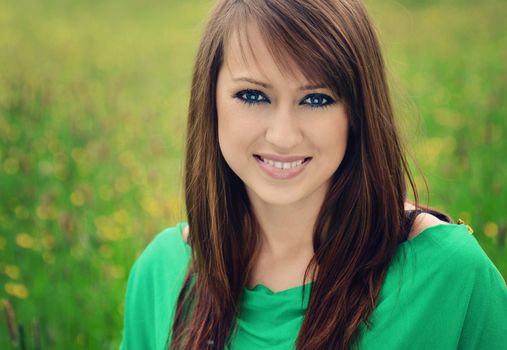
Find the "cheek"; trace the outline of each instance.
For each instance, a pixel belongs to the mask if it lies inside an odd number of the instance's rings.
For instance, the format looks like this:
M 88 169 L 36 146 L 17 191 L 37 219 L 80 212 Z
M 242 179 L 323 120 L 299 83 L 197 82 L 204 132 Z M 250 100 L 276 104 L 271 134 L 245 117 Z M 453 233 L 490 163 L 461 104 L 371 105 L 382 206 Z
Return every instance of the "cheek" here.
M 305 129 L 307 130 L 306 134 L 320 154 L 321 156 L 325 156 L 329 160 L 333 159 L 334 160 L 341 159 L 343 156 L 347 145 L 348 131 L 348 123 L 346 117 L 342 116 L 338 117 L 338 118 L 334 116 L 330 118 L 321 120 L 321 123 L 310 125 Z
M 343 155 L 345 151 L 347 145 L 348 135 L 348 123 L 344 123 L 335 129 L 334 137 L 329 141 L 332 141 L 339 154 Z
M 217 101 L 218 127 L 219 141 L 221 145 L 233 143 L 239 145 L 245 145 L 251 143 L 259 137 L 262 133 L 261 117 L 253 110 L 255 107 L 250 108 L 242 105 L 236 101 L 231 99 L 227 101 Z
M 218 104 L 217 106 L 218 120 L 218 135 L 220 148 L 224 157 L 229 163 L 236 161 L 238 159 L 232 159 L 233 155 L 243 154 L 247 154 L 250 148 L 257 138 L 259 126 L 252 117 L 242 111 L 241 105 L 238 109 L 238 103 L 234 101 Z

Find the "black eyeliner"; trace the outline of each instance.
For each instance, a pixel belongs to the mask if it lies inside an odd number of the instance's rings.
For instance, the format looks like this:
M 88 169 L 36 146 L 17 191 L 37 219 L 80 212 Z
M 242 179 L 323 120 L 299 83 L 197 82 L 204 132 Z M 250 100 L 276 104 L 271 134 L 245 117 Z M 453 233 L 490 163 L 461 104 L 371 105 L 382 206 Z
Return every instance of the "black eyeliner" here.
M 237 99 L 245 104 L 250 105 L 267 103 L 271 103 L 269 99 L 262 91 L 253 89 L 244 89 L 235 93 L 232 97 Z M 263 97 L 263 100 L 251 100 L 243 98 L 242 95 L 247 93 L 252 93 L 257 94 Z
M 306 95 L 299 104 L 299 105 L 308 106 L 308 107 L 317 109 L 318 108 L 323 108 L 328 107 L 336 103 L 336 100 L 330 96 L 326 94 L 320 93 L 312 93 L 307 95 Z M 316 96 L 318 96 L 328 101 L 324 104 L 320 105 L 309 104 L 307 103 L 303 103 L 306 99 L 311 98 Z

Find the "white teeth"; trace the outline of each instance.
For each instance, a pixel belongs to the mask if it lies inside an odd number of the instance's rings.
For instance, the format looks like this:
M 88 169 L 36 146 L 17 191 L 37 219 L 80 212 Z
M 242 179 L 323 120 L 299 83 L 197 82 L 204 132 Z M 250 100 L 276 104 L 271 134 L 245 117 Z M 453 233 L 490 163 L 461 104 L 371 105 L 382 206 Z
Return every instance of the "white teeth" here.
M 274 161 L 267 159 L 265 159 L 261 157 L 262 161 L 267 164 L 278 169 L 288 170 L 299 166 L 304 162 L 304 160 L 300 160 L 292 162 L 280 162 Z

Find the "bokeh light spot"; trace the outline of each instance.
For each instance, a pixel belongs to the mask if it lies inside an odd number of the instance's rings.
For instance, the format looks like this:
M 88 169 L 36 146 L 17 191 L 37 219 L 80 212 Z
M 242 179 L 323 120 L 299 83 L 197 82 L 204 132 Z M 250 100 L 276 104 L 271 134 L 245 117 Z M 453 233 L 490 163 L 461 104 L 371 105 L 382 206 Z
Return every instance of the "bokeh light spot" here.
M 74 206 L 78 207 L 83 205 L 85 201 L 85 197 L 82 191 L 78 190 L 75 191 L 71 193 L 71 201 Z
M 34 244 L 34 240 L 33 237 L 26 233 L 21 233 L 16 236 L 16 241 L 17 245 L 23 248 L 28 249 L 33 248 Z
M 7 158 L 3 163 L 3 167 L 4 171 L 8 174 L 13 175 L 17 174 L 17 173 L 19 169 L 19 163 L 17 159 L 15 158 L 9 157 L 11 158 Z
M 485 235 L 491 238 L 496 238 L 496 237 L 498 234 L 498 226 L 496 223 L 492 222 L 487 222 L 489 223 L 486 223 L 483 229 Z
M 25 285 L 18 283 L 10 283 L 10 282 L 5 284 L 5 290 L 8 294 L 16 297 L 20 299 L 26 299 L 28 296 L 28 291 Z
M 20 275 L 19 269 L 17 266 L 11 265 L 5 265 L 4 268 L 4 272 L 9 278 L 14 279 L 18 279 Z
M 20 205 L 15 208 L 15 214 L 18 219 L 25 219 L 29 218 L 30 214 L 26 207 Z

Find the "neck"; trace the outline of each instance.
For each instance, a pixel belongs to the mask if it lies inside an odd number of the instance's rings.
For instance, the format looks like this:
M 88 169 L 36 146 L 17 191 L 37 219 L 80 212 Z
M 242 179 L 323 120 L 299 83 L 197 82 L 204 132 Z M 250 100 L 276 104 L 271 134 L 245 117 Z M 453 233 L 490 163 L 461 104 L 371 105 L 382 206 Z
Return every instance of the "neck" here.
M 289 205 L 274 205 L 265 202 L 256 196 L 249 196 L 256 217 L 260 226 L 261 243 L 260 250 L 261 255 L 268 256 L 277 260 L 282 259 L 284 260 L 296 257 L 309 256 L 313 256 L 313 230 L 325 193 L 315 193 L 309 197 L 293 203 Z

